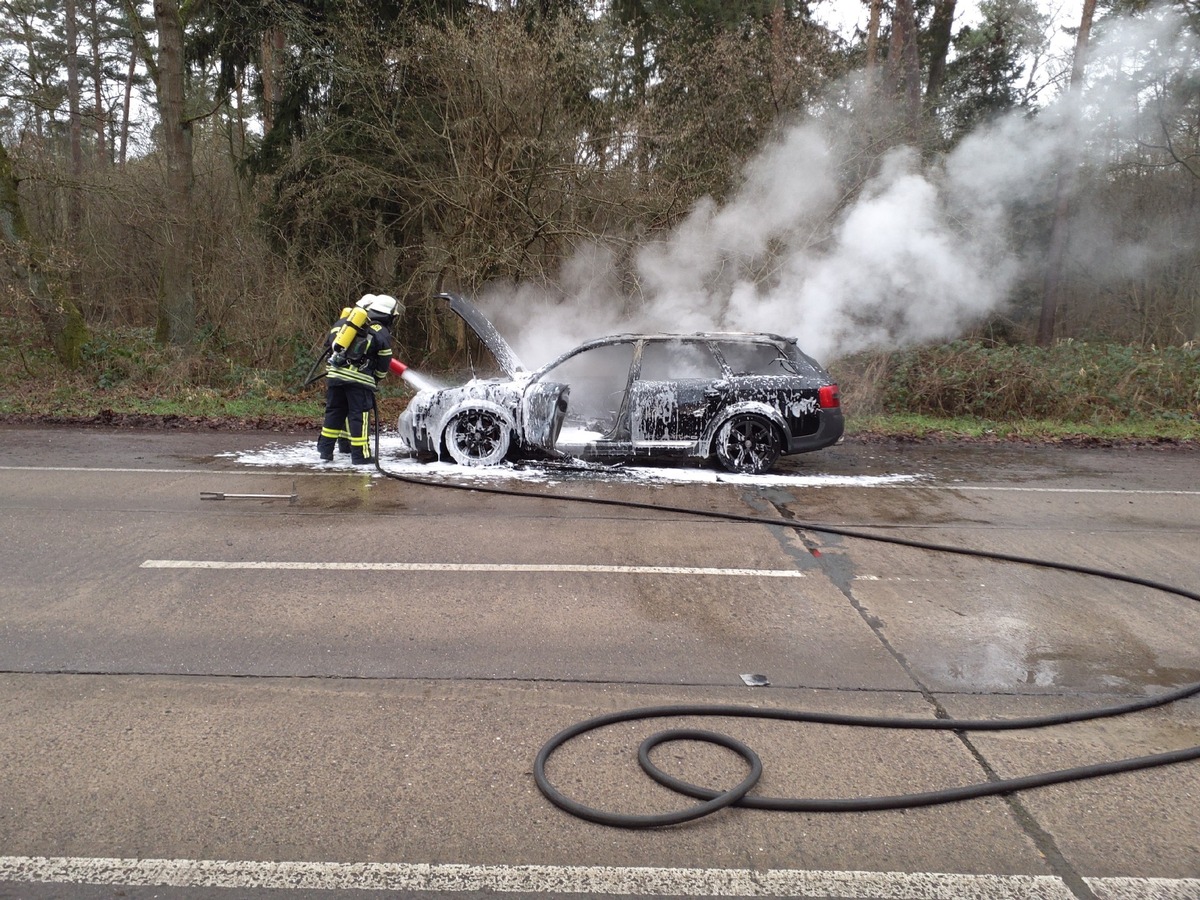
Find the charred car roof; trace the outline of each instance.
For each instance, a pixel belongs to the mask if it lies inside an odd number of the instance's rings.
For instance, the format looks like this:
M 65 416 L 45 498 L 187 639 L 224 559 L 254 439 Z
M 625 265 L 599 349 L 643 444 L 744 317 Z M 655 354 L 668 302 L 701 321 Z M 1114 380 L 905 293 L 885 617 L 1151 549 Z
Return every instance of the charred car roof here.
M 522 363 L 516 353 L 491 322 L 474 304 L 460 295 L 448 292 L 437 295 L 438 299 L 445 299 L 453 311 L 460 316 L 492 354 L 503 371 L 511 378 L 529 371 Z M 608 344 L 643 340 L 654 341 L 701 340 L 724 341 L 760 341 L 764 339 L 795 346 L 797 338 L 766 332 L 741 332 L 639 333 L 627 332 L 588 340 L 570 349 L 564 355 L 571 355 L 592 347 Z M 549 369 L 564 357 L 560 356 L 543 366 L 538 371 Z

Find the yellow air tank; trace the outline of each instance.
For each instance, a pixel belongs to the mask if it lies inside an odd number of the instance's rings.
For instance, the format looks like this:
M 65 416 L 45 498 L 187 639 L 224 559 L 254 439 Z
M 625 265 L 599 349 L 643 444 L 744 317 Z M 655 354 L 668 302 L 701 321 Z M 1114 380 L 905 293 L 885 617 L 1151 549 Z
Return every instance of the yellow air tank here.
M 332 343 L 332 350 L 334 354 L 344 354 L 349 348 L 358 334 L 367 324 L 369 317 L 368 311 L 361 307 L 356 307 L 348 312 L 347 320 L 335 337 Z

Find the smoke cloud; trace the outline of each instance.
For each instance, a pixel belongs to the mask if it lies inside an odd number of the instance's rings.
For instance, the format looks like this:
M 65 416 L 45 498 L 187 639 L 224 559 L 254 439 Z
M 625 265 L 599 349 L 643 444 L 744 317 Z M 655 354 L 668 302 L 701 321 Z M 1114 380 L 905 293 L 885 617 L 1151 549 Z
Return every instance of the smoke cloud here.
M 922 161 L 914 148 L 898 147 L 886 153 L 848 204 L 839 163 L 849 152 L 833 128 L 813 119 L 791 127 L 746 166 L 738 189 L 724 205 L 704 198 L 665 239 L 642 246 L 635 257 L 640 296 L 631 303 L 617 275 L 610 251 L 592 247 L 568 263 L 554 292 L 528 286 L 484 293 L 480 303 L 529 366 L 536 366 L 585 339 L 626 331 L 765 331 L 795 336 L 809 353 L 824 361 L 861 350 L 953 338 L 1010 304 L 1016 284 L 1041 270 L 1043 247 L 1018 238 L 1031 207 L 1046 208 L 1061 168 L 1086 164 L 1089 153 L 1110 154 L 1136 140 L 1142 123 L 1146 80 L 1127 77 L 1131 69 L 1169 72 L 1194 65 L 1197 46 L 1174 16 L 1165 13 L 1142 21 L 1111 23 L 1093 44 L 1087 91 L 1065 95 L 1035 116 L 1012 114 L 981 127 L 936 162 Z M 1072 228 L 1075 264 L 1125 277 L 1179 249 L 1178 233 L 1165 242 L 1162 231 L 1130 236 L 1117 211 L 1079 204 Z

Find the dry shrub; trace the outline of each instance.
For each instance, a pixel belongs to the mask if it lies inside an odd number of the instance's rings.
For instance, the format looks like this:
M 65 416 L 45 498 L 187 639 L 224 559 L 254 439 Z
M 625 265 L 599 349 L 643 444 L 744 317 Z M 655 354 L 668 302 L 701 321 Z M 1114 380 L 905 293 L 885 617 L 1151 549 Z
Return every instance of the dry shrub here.
M 876 415 L 884 412 L 885 396 L 895 365 L 895 353 L 891 350 L 859 353 L 839 359 L 829 365 L 830 371 L 839 384 L 843 405 L 857 415 Z
M 887 412 L 953 417 L 972 417 L 993 420 L 1057 420 L 1065 422 L 1111 423 L 1133 418 L 1196 418 L 1200 413 L 1200 352 L 1188 347 L 1148 348 L 1065 341 L 1047 349 L 1024 346 L 987 347 L 978 343 L 961 341 L 945 345 L 915 349 L 898 355 L 883 398 Z
M 322 337 L 325 326 L 357 293 L 357 276 L 335 252 L 281 253 L 259 215 L 262 185 L 256 190 L 238 171 L 226 136 L 214 126 L 196 130 L 194 212 L 197 240 L 193 273 L 199 341 L 187 365 L 195 377 L 206 378 L 210 355 L 223 355 L 225 370 L 231 365 L 284 371 L 300 364 Z M 88 324 L 97 332 L 102 354 L 108 352 L 123 329 L 153 329 L 158 315 L 158 285 L 163 255 L 173 250 L 162 245 L 167 204 L 163 200 L 162 160 L 155 152 L 130 162 L 124 170 L 111 166 L 91 168 L 78 182 L 68 178 L 58 162 L 40 147 L 22 148 L 19 162 L 22 178 L 22 205 L 30 214 L 30 227 L 47 254 L 47 265 L 69 286 Z M 82 207 L 81 228 L 72 234 L 62 213 L 69 190 L 78 189 Z M 0 294 L 5 312 L 25 314 L 18 285 L 8 284 Z M 116 368 L 130 365 L 128 356 L 113 356 Z

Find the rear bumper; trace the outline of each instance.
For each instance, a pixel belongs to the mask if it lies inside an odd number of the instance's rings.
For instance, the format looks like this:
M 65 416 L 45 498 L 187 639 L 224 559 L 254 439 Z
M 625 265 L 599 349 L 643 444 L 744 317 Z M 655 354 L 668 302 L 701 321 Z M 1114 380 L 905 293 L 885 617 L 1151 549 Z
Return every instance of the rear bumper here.
M 788 446 L 784 452 L 789 455 L 817 450 L 833 445 L 844 435 L 844 417 L 840 408 L 821 410 L 820 426 L 817 431 L 809 434 L 792 436 Z

